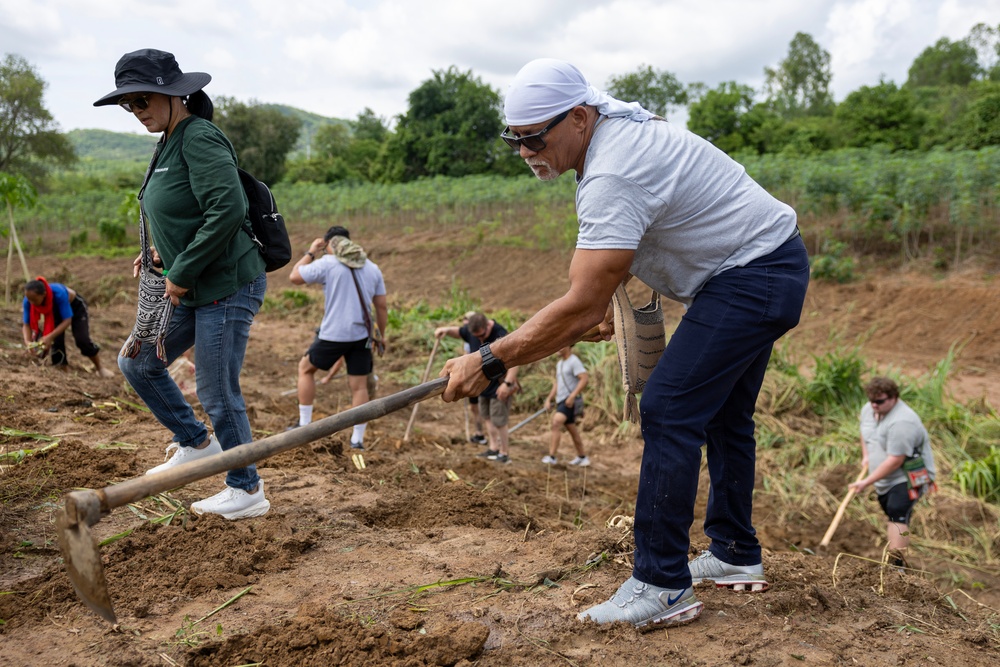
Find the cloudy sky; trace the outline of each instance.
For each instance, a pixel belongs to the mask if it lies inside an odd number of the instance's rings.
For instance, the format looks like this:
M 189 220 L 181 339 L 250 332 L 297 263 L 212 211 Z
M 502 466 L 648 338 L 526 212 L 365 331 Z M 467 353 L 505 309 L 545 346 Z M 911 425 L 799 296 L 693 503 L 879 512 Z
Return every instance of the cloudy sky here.
M 833 91 L 837 101 L 860 86 L 877 84 L 880 75 L 902 84 L 915 56 L 942 37 L 962 39 L 977 22 L 1000 25 L 1000 0 L 611 0 L 509 0 L 497 3 L 474 0 L 143 0 L 0 0 L 0 54 L 15 53 L 27 59 L 47 84 L 45 103 L 63 130 L 87 128 L 142 132 L 131 116 L 114 107 L 93 108 L 93 101 L 114 89 L 114 65 L 123 53 L 147 47 L 174 52 L 183 71 L 208 71 L 214 78 L 205 91 L 212 95 L 290 105 L 330 117 L 353 118 L 367 106 L 387 120 L 406 111 L 408 94 L 436 71 L 453 66 L 472 73 L 502 92 L 522 64 L 536 57 L 559 57 L 577 65 L 597 87 L 604 87 L 610 76 L 629 72 L 645 64 L 674 73 L 684 84 L 699 81 L 712 87 L 729 79 L 760 88 L 764 69 L 783 59 L 796 32 L 807 32 L 832 55 Z

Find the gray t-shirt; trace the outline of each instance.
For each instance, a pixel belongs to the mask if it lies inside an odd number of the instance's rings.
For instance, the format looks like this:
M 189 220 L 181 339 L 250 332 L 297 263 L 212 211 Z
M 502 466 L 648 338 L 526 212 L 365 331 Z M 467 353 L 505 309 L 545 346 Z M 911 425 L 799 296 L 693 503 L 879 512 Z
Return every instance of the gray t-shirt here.
M 576 248 L 588 250 L 607 249 L 636 250 L 630 273 L 662 295 L 690 306 L 698 291 L 715 275 L 769 254 L 792 237 L 797 229 L 794 209 L 774 198 L 746 174 L 745 168 L 701 137 L 668 122 L 653 120 L 638 122 L 623 118 L 601 119 L 595 130 L 586 156 L 584 172 L 580 174 L 576 198 L 580 229 Z
M 322 340 L 333 342 L 351 342 L 366 339 L 370 333 L 366 330 L 360 298 L 349 268 L 332 255 L 327 254 L 313 262 L 299 267 L 299 275 L 309 284 L 320 284 L 324 285 L 325 311 L 318 337 Z M 378 266 L 368 259 L 363 267 L 355 270 L 366 308 L 370 308 L 373 298 L 386 294 L 383 276 Z
M 869 472 L 874 471 L 890 456 L 901 456 L 908 457 L 917 454 L 923 457 L 927 469 L 932 479 L 936 478 L 936 468 L 928 434 L 919 417 L 901 398 L 892 409 L 880 420 L 876 422 L 874 411 L 870 403 L 866 403 L 861 410 L 860 423 L 861 436 L 865 444 L 869 459 Z M 873 483 L 877 494 L 884 494 L 895 485 L 906 481 L 906 475 L 901 467 L 884 478 Z
M 556 371 L 557 379 L 557 386 L 556 399 L 557 403 L 563 401 L 576 389 L 580 382 L 579 375 L 586 373 L 586 370 L 581 360 L 576 355 L 572 354 L 565 359 L 560 359 L 557 363 Z

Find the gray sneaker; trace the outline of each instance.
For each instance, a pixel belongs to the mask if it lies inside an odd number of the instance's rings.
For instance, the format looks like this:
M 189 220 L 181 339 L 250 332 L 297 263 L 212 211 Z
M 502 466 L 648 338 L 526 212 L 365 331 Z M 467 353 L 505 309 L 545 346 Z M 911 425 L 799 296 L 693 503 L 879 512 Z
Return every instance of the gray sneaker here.
M 643 583 L 631 576 L 608 601 L 592 607 L 577 615 L 579 621 L 591 620 L 602 624 L 625 620 L 638 628 L 653 629 L 658 626 L 682 624 L 694 620 L 702 612 L 703 604 L 695 596 L 692 588 L 677 590 L 662 588 Z
M 692 579 L 695 585 L 705 581 L 713 582 L 718 588 L 728 588 L 738 591 L 760 592 L 765 590 L 770 586 L 764 576 L 762 564 L 743 566 L 732 565 L 724 562 L 715 557 L 709 550 L 702 552 L 688 564 Z

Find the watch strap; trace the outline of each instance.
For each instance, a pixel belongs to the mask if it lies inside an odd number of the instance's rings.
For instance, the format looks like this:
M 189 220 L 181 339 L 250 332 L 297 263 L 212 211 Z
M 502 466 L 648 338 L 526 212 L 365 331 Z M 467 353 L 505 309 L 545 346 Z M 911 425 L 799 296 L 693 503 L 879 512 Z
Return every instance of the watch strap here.
M 489 344 L 480 345 L 479 351 L 482 358 L 482 370 L 485 376 L 491 381 L 500 381 L 506 376 L 507 370 L 502 361 L 493 356 Z

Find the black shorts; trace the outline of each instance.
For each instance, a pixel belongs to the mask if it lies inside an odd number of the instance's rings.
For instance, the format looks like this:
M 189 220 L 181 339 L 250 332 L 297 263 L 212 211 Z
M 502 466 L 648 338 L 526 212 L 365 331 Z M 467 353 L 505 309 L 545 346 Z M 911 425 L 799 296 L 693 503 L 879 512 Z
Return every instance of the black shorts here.
M 348 375 L 361 376 L 367 375 L 373 370 L 373 361 L 371 350 L 367 346 L 368 338 L 352 342 L 332 342 L 316 338 L 308 350 L 306 355 L 312 365 L 321 370 L 328 371 L 339 358 L 344 357 Z
M 582 397 L 578 396 L 574 401 L 573 406 L 567 406 L 565 401 L 560 401 L 556 407 L 556 411 L 566 416 L 565 425 L 574 424 L 579 419 L 583 419 L 583 408 L 584 406 Z
M 918 499 L 910 500 L 908 486 L 905 481 L 893 486 L 884 494 L 878 494 L 878 499 L 879 503 L 890 522 L 895 523 L 909 525 L 912 510 Z

